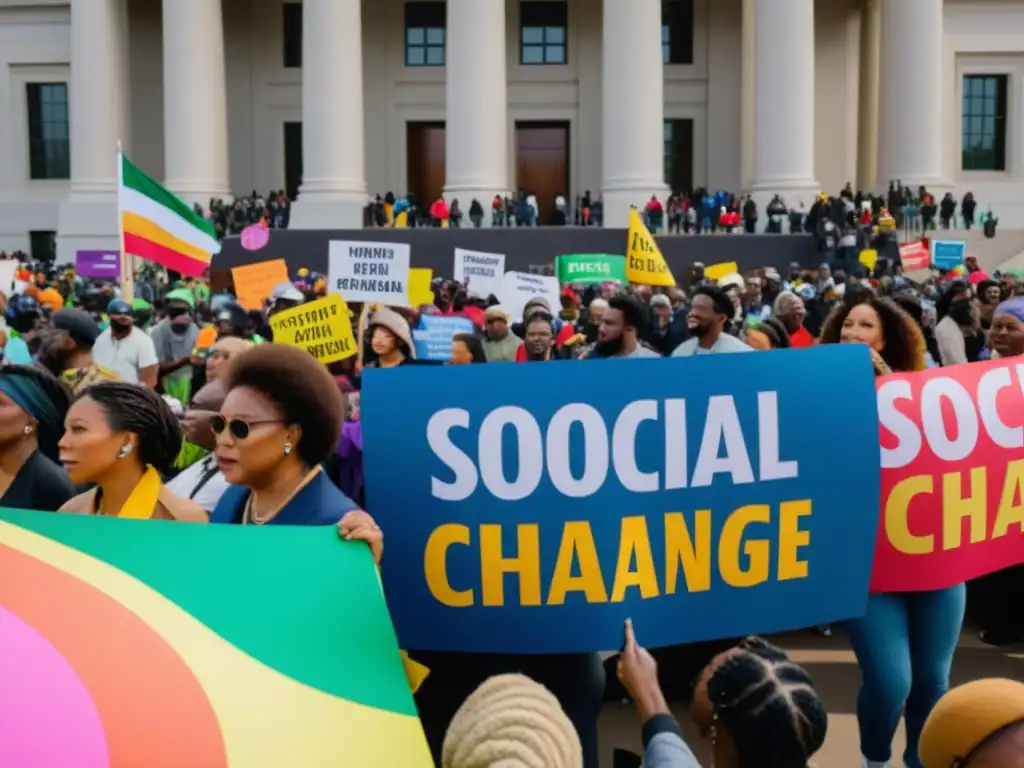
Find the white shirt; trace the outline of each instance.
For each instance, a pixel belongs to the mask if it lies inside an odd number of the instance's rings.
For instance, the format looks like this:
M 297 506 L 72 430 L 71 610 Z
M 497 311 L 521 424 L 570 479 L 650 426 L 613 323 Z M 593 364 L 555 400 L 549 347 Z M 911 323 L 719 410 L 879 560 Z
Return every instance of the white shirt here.
M 748 352 L 753 351 L 748 345 L 736 337 L 723 333 L 710 348 L 706 349 L 699 346 L 700 340 L 695 337 L 681 343 L 672 353 L 671 357 L 684 357 L 708 354 Z
M 94 362 L 117 373 L 122 380 L 129 383 L 140 383 L 139 370 L 159 364 L 153 341 L 145 331 L 133 326 L 128 336 L 119 340 L 114 338 L 110 327 L 100 335 L 93 346 L 92 355 Z
M 190 499 L 208 512 L 212 512 L 221 497 L 229 485 L 221 471 L 217 468 L 215 456 L 210 455 L 194 464 L 182 472 L 166 484 L 167 488 L 180 497 Z M 197 491 L 196 487 L 205 476 L 210 477 Z

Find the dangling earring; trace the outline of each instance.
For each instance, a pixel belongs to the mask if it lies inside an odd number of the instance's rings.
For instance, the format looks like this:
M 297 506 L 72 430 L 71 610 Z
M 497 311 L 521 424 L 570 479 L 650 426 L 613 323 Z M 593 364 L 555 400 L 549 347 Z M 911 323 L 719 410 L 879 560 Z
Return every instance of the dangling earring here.
M 130 443 L 124 445 L 120 450 L 117 457 L 118 460 L 121 460 L 127 457 L 132 450 L 132 446 Z
M 32 433 L 33 429 L 31 425 L 27 424 L 24 428 L 24 433 L 25 435 L 29 435 Z
M 290 454 L 292 450 L 292 446 L 289 442 L 284 445 L 284 453 L 286 456 Z

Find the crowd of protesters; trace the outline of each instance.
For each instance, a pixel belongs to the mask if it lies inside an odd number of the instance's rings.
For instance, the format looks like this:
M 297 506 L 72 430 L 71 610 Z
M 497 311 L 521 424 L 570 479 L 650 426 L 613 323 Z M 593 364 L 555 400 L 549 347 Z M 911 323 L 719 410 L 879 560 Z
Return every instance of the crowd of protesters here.
M 326 367 L 304 352 L 274 343 L 269 318 L 324 293 L 323 277 L 302 269 L 299 281 L 277 285 L 261 310 L 245 310 L 231 293 L 213 293 L 202 280 L 173 280 L 153 269 L 138 273 L 130 303 L 114 284 L 80 278 L 72 268 L 22 270 L 23 291 L 6 299 L 0 333 L 0 505 L 45 511 L 224 524 L 335 525 L 343 538 L 365 541 L 379 562 L 385 535 L 364 508 L 360 399 L 363 369 L 418 365 L 414 331 L 422 314 L 460 315 L 472 321 L 475 331 L 454 337 L 449 365 L 519 363 L 728 354 L 835 343 L 868 345 L 877 375 L 1024 355 L 1024 287 L 1014 275 L 985 274 L 975 261 L 917 284 L 905 278 L 899 265 L 880 257 L 872 269 L 838 258 L 811 271 L 794 264 L 785 275 L 770 267 L 708 280 L 703 264 L 693 264 L 670 290 L 641 285 L 563 286 L 558 307 L 538 298 L 511 308 L 449 280 L 435 280 L 433 303 L 412 307 L 354 307 L 359 354 Z M 887 765 L 899 718 L 907 720 L 907 767 L 946 768 L 950 753 L 972 768 L 994 765 L 1020 738 L 1024 704 L 1019 685 L 983 680 L 981 699 L 996 685 L 1007 708 L 996 717 L 961 717 L 973 699 L 958 689 L 945 695 L 969 591 L 963 584 L 937 592 L 871 595 L 865 617 L 846 623 L 863 678 L 858 708 L 863 759 L 871 768 Z M 428 740 L 439 764 L 451 768 L 507 765 L 597 768 L 597 720 L 607 683 L 598 655 L 516 656 L 411 653 L 432 671 L 416 698 Z M 807 672 L 762 639 L 750 638 L 701 662 L 690 711 L 718 766 L 802 768 L 825 741 L 828 717 Z M 640 716 L 647 767 L 692 768 L 699 765 L 669 709 L 655 661 L 628 624 L 615 671 Z M 1024 638 L 1019 574 L 1004 571 L 971 583 L 971 605 L 987 643 L 1002 644 Z M 254 201 L 210 208 L 230 231 L 267 216 L 271 204 Z M 828 216 L 835 201 L 824 200 L 820 208 Z

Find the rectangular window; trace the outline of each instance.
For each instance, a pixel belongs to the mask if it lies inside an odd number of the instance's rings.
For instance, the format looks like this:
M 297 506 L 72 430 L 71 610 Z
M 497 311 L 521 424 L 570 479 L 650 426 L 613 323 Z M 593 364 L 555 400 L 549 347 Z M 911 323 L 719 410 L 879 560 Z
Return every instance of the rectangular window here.
M 55 242 L 56 238 L 56 232 L 52 231 L 30 231 L 30 253 L 33 261 L 51 263 L 55 260 L 56 250 Z
M 520 5 L 521 47 L 521 65 L 563 65 L 567 63 L 567 3 L 563 0 L 522 0 Z
M 302 68 L 302 5 L 297 2 L 286 2 L 282 3 L 283 55 L 283 68 Z
M 1006 171 L 1006 152 L 1008 75 L 968 75 L 963 77 L 962 125 L 962 170 L 967 171 Z
M 405 63 L 407 67 L 432 67 L 445 65 L 446 11 L 446 2 L 405 2 Z
M 67 83 L 27 83 L 27 104 L 29 135 L 29 162 L 31 179 L 70 179 L 70 157 Z
M 662 0 L 662 56 L 664 64 L 686 65 L 693 64 L 694 48 L 694 0 Z

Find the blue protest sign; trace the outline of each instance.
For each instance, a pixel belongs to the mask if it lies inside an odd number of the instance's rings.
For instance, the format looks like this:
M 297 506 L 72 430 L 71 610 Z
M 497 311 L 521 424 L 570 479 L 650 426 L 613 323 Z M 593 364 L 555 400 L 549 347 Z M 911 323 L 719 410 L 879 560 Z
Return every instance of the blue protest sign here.
M 457 333 L 474 333 L 474 327 L 472 321 L 464 317 L 432 315 L 421 315 L 419 324 L 413 331 L 413 338 L 417 359 L 446 362 L 450 359 L 452 346 L 452 336 Z
M 809 349 L 689 358 L 563 362 L 546 365 L 492 365 L 365 371 L 362 399 L 367 503 L 388 541 L 382 579 L 402 647 L 412 650 L 554 653 L 618 649 L 625 617 L 631 617 L 650 647 L 804 627 L 861 615 L 866 605 L 880 498 L 879 437 L 873 369 L 866 346 L 838 345 Z M 823 426 L 807 409 L 824 400 L 843 403 L 843 419 Z
M 931 244 L 932 246 L 932 264 L 936 267 L 943 270 L 950 270 L 957 266 L 963 264 L 966 252 L 966 241 L 945 241 L 933 240 Z

